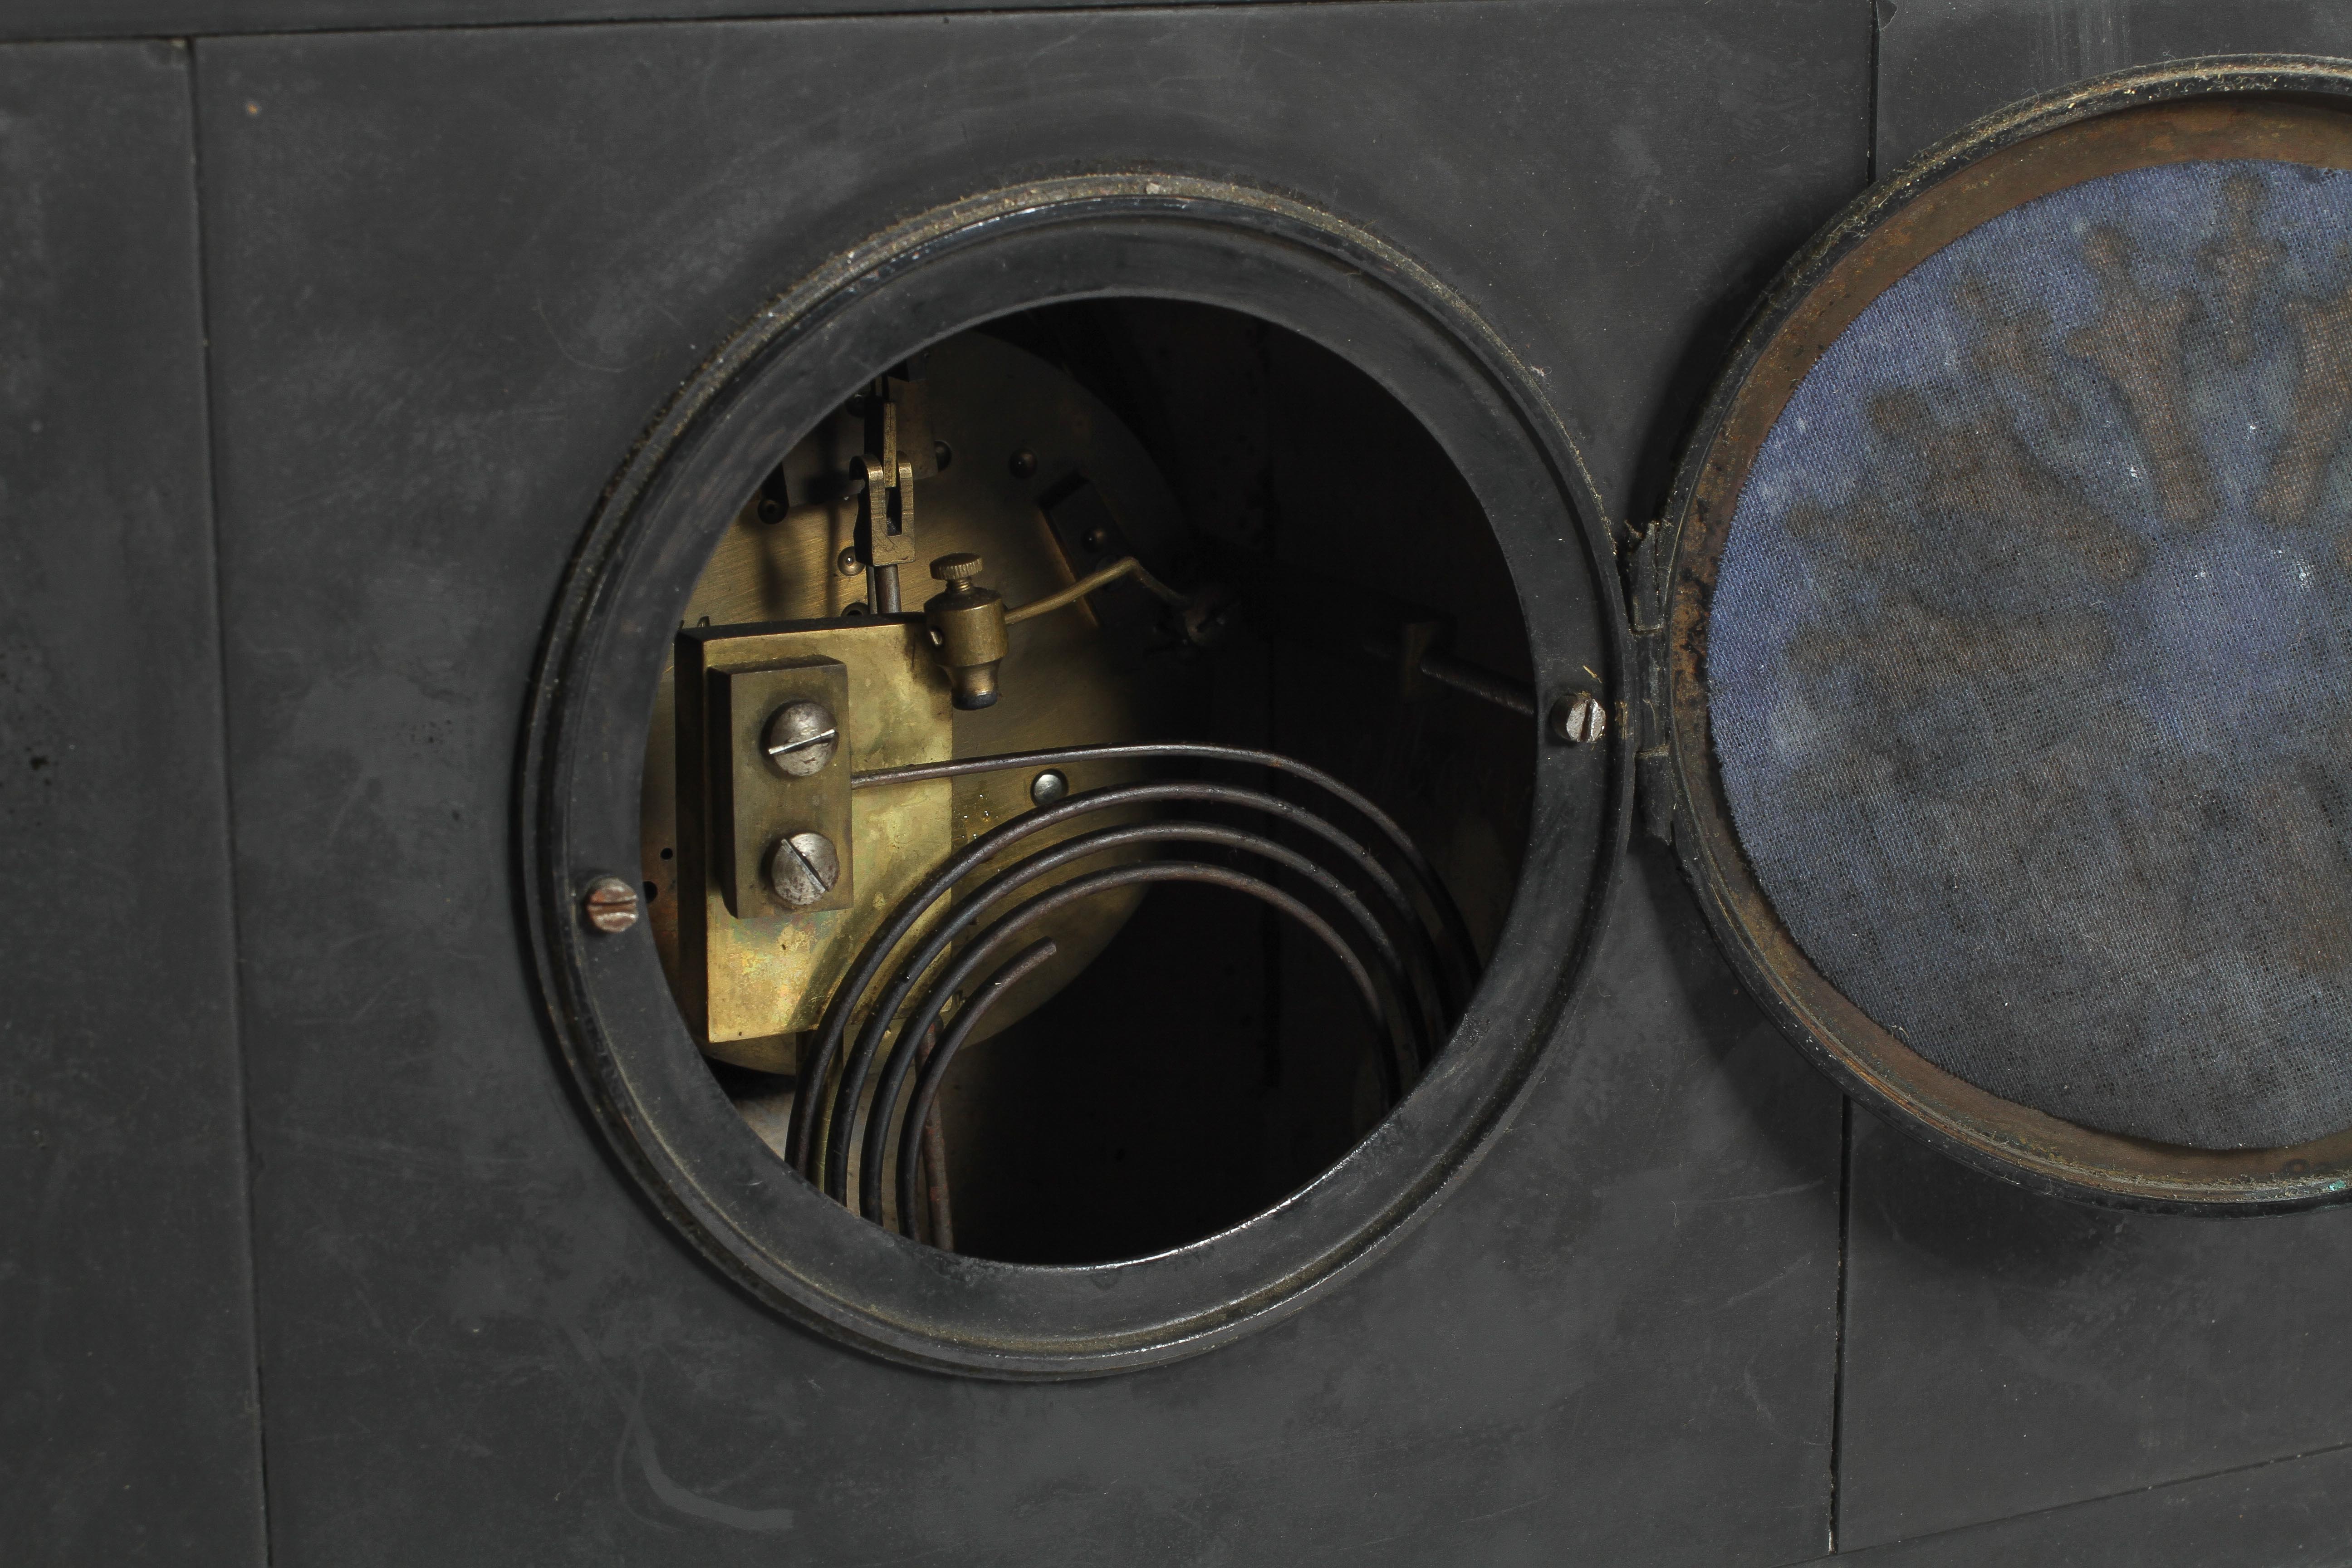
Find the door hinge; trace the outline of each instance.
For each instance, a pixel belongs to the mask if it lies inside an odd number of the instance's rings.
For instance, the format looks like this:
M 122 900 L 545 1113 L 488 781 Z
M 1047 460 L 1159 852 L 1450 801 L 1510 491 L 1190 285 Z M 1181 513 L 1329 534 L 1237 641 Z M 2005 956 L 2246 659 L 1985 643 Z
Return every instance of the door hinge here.
M 1667 587 L 1672 552 L 1670 528 L 1661 520 L 1639 531 L 1625 563 L 1629 623 L 1633 633 L 1635 680 L 1633 700 L 1628 705 L 1635 754 L 1635 809 L 1643 831 L 1662 843 L 1672 843 L 1675 836 L 1675 783 L 1671 738 L 1671 683 L 1666 617 Z

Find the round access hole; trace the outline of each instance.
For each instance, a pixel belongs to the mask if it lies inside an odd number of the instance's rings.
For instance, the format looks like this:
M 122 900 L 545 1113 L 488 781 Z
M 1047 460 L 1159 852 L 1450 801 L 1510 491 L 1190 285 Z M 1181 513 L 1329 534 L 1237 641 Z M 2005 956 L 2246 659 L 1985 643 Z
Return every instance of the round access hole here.
M 1079 1376 L 1194 1353 L 1311 1300 L 1425 1216 L 1499 1131 L 1557 1034 L 1622 845 L 1632 760 L 1622 742 L 1623 632 L 1582 471 L 1518 363 L 1458 299 L 1369 234 L 1265 192 L 1157 175 L 1094 175 L 975 197 L 859 246 L 773 303 L 682 390 L 612 482 L 551 621 L 522 777 L 526 874 L 551 1017 L 589 1108 L 662 1215 L 723 1272 L 792 1319 L 887 1356 L 987 1376 Z M 586 897 L 645 889 L 644 920 L 586 919 Z M 1557 707 L 1588 718 L 1548 741 L 1537 717 Z
M 787 451 L 723 530 L 680 617 L 698 668 L 841 656 L 854 710 L 874 658 L 929 700 L 891 731 L 846 712 L 835 771 L 1076 749 L 1078 755 L 849 796 L 856 892 L 814 911 L 719 886 L 725 822 L 680 804 L 675 658 L 646 743 L 643 865 L 655 934 L 680 1005 L 732 1103 L 782 1159 L 824 1025 L 862 947 L 941 862 L 1013 819 L 1055 808 L 1071 816 L 956 882 L 932 922 L 1010 863 L 1086 833 L 1211 826 L 1271 843 L 1171 837 L 1113 844 L 1023 889 L 939 956 L 944 972 L 1002 918 L 1087 874 L 1196 863 L 1265 883 L 1280 900 L 1212 880 L 1112 882 L 1031 926 L 1006 962 L 1035 938 L 1055 943 L 958 1039 L 955 1019 L 984 993 L 991 963 L 949 992 L 929 1047 L 958 1041 L 918 1130 L 908 1123 L 926 1058 L 907 1067 L 889 1118 L 875 1098 L 923 987 L 882 1036 L 854 1118 L 841 1070 L 887 983 L 869 986 L 818 1087 L 831 1145 L 850 1144 L 838 1196 L 928 1245 L 1021 1263 L 1095 1263 L 1163 1251 L 1243 1222 L 1310 1183 L 1372 1129 L 1435 1056 L 1509 909 L 1526 839 L 1535 709 L 1528 649 L 1508 572 L 1475 495 L 1425 427 L 1364 374 L 1291 331 L 1201 302 L 1129 298 L 1048 306 L 985 322 L 886 368 Z M 1278 769 L 1096 753 L 1091 748 L 1149 742 L 1205 742 L 1296 759 L 1358 790 L 1425 854 L 1440 905 L 1392 911 L 1347 847 L 1232 799 L 1162 799 L 1076 810 L 1088 795 L 1181 779 L 1271 794 L 1385 852 L 1361 816 Z M 957 707 L 950 670 L 908 660 L 925 601 L 949 598 L 930 566 L 961 558 L 1009 622 L 985 706 Z M 888 440 L 907 468 L 877 546 L 866 469 Z M 1407 1049 L 1360 993 L 1351 962 L 1391 982 L 1381 1008 L 1429 1006 Z M 739 788 L 819 797 L 824 783 L 735 758 Z M 896 637 L 876 563 L 894 506 L 903 510 Z M 834 804 L 812 798 L 767 826 L 772 838 L 811 829 Z M 915 1201 L 898 1190 L 898 1143 L 920 1140 Z M 863 1192 L 867 1142 L 888 1142 L 874 1203 Z M 717 760 L 702 774 L 707 796 L 724 793 Z M 1435 963 L 1415 967 L 1410 949 L 1425 936 Z M 725 744 L 706 717 L 696 747 Z

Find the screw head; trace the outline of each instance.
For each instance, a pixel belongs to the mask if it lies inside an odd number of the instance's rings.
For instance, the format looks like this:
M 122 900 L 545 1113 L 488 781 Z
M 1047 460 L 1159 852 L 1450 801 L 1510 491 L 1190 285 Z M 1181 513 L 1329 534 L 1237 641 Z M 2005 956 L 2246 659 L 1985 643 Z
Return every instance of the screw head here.
M 1546 724 L 1553 739 L 1570 744 L 1588 744 L 1602 739 L 1608 731 L 1607 708 L 1598 697 L 1589 691 L 1578 690 L 1561 696 L 1551 705 Z
M 1015 479 L 1027 479 L 1035 473 L 1037 467 L 1037 458 L 1034 453 L 1026 449 L 1014 451 L 1008 462 L 1009 470 Z
M 1048 769 L 1041 772 L 1033 778 L 1028 791 L 1034 804 L 1042 806 L 1053 804 L 1066 797 L 1068 793 L 1069 785 L 1066 775 L 1057 770 Z
M 936 470 L 944 471 L 951 467 L 954 456 L 952 447 L 944 439 L 935 439 L 933 443 L 933 452 Z
M 930 574 L 933 578 L 955 586 L 978 576 L 983 569 L 983 561 L 980 555 L 969 552 L 957 552 L 936 558 L 930 564 Z
M 616 934 L 632 929 L 640 918 L 640 894 L 635 885 L 617 877 L 606 875 L 592 879 L 583 898 L 583 913 L 588 924 L 598 931 Z
M 855 576 L 862 574 L 865 567 L 854 546 L 843 548 L 836 559 L 836 569 L 843 576 Z
M 814 832 L 800 832 L 779 839 L 769 854 L 768 879 L 777 897 L 790 906 L 803 907 L 817 902 L 828 893 L 839 880 L 840 868 L 837 852 L 830 840 Z
M 761 745 L 772 766 L 788 777 L 807 777 L 821 772 L 835 756 L 838 740 L 835 718 L 822 704 L 805 700 L 788 703 L 772 715 L 764 730 Z

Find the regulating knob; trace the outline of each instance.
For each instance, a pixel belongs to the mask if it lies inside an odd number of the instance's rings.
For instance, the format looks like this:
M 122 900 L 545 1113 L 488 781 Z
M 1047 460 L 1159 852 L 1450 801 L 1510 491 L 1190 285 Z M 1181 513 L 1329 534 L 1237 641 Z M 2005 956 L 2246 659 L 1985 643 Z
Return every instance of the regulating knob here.
M 958 552 L 934 559 L 930 574 L 946 584 L 944 591 L 931 598 L 923 607 L 937 659 L 950 679 L 953 705 L 960 710 L 979 710 L 997 701 L 997 669 L 1008 648 L 1004 606 L 1001 595 L 978 585 L 976 579 L 984 563 L 979 554 Z

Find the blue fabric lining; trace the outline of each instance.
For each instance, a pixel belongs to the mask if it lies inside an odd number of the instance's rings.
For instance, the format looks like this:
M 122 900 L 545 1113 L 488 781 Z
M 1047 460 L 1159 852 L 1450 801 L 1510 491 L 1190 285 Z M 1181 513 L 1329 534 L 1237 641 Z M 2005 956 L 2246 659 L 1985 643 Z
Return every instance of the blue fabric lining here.
M 1762 888 L 1808 957 L 1865 1012 L 1938 1065 L 1995 1093 L 2084 1125 L 2201 1147 L 2276 1147 L 2352 1126 L 2352 470 L 2343 453 L 2352 376 L 2352 174 L 2267 161 L 2167 165 L 2094 180 L 2027 204 L 1969 233 L 1890 287 L 1840 336 L 1799 387 L 1761 447 L 1735 513 L 1710 613 L 1707 679 L 1717 754 L 1738 836 Z

